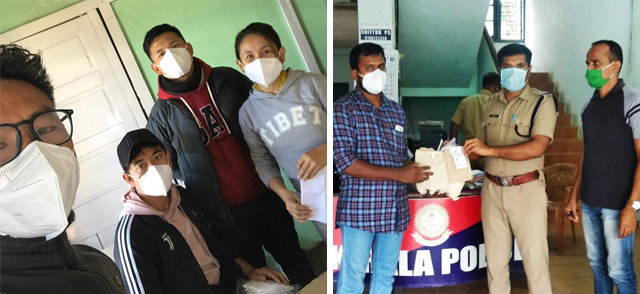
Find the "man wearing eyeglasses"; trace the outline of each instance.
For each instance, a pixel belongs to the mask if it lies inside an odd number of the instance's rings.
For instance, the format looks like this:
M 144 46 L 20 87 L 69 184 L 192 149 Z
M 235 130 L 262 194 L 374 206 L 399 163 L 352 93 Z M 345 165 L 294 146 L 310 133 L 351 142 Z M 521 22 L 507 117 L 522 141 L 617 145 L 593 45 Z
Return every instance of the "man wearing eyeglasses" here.
M 502 48 L 498 53 L 501 82 L 503 90 L 493 95 L 487 103 L 482 114 L 482 127 L 475 138 L 465 142 L 464 148 L 470 159 L 475 160 L 486 156 L 485 174 L 486 175 L 481 195 L 482 199 L 481 212 L 486 247 L 488 284 L 491 293 L 510 293 L 509 266 L 514 235 L 523 260 L 530 293 L 551 293 L 548 260 L 547 229 L 547 196 L 545 190 L 545 180 L 542 171 L 544 164 L 544 153 L 548 145 L 552 142 L 557 116 L 553 97 L 529 86 L 528 81 L 531 74 L 531 51 L 522 44 L 511 44 Z
M 56 110 L 53 95 L 53 87 L 38 54 L 33 54 L 17 45 L 0 45 L 0 265 L 0 292 L 5 293 L 125 293 L 120 274 L 116 265 L 111 259 L 97 250 L 85 245 L 70 245 L 65 230 L 74 218 L 72 208 L 79 182 L 79 168 L 72 139 L 73 126 L 71 118 L 73 110 Z

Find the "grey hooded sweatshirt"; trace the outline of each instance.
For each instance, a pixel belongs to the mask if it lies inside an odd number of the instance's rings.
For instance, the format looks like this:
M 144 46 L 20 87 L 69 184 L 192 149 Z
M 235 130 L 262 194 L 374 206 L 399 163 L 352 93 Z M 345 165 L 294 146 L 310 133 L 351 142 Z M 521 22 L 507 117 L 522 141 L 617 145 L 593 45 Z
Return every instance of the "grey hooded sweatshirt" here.
M 281 176 L 278 164 L 282 167 L 283 171 L 293 184 L 297 191 L 300 191 L 300 183 L 298 179 L 297 161 L 304 153 L 326 143 L 327 139 L 326 111 L 327 91 L 326 76 L 288 68 L 286 80 L 277 94 L 266 93 L 253 88 L 250 93 L 248 99 L 239 111 L 240 124 L 246 141 L 250 148 L 251 155 L 261 180 L 267 185 L 272 178 Z

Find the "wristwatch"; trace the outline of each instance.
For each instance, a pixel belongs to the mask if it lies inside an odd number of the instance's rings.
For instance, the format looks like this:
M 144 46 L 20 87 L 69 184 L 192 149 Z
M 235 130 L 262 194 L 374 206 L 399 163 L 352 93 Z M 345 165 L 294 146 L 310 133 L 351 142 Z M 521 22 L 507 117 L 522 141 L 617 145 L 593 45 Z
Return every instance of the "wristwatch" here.
M 637 211 L 640 210 L 640 201 L 633 201 L 632 206 L 633 209 Z

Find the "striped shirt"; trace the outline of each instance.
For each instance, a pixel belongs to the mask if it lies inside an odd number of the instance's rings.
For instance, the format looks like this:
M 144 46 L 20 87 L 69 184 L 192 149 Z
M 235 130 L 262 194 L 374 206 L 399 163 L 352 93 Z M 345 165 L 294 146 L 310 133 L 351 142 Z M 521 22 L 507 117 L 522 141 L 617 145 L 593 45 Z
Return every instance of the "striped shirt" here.
M 382 104 L 378 109 L 366 99 L 359 90 L 355 90 L 349 94 L 339 99 L 334 105 L 334 158 L 338 172 L 342 173 L 341 178 L 341 189 L 337 204 L 336 221 L 337 226 L 345 225 L 353 228 L 376 233 L 402 232 L 407 229 L 410 218 L 406 185 L 397 181 L 374 181 L 357 178 L 342 172 L 358 159 L 380 167 L 395 168 L 401 168 L 405 161 L 409 159 L 406 134 L 407 126 L 404 112 L 400 105 L 388 99 L 382 94 Z

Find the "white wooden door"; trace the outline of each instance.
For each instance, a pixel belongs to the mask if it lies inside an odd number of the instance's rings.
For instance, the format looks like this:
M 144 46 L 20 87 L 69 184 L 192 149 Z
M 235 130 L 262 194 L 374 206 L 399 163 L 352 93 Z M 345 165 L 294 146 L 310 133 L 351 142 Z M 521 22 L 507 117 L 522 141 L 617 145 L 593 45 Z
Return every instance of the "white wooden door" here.
M 54 97 L 57 108 L 74 110 L 73 120 L 74 126 L 73 139 L 80 164 L 80 182 L 74 207 L 76 220 L 67 231 L 72 243 L 82 243 L 101 249 L 108 247 L 113 244 L 115 229 L 122 207 L 121 198 L 128 186 L 121 177 L 123 171 L 119 164 L 116 151 L 117 145 L 127 131 L 144 127 L 146 120 L 145 116 L 99 16 L 95 10 L 16 42 L 31 51 L 40 50 L 43 55 L 43 60 L 55 88 Z

